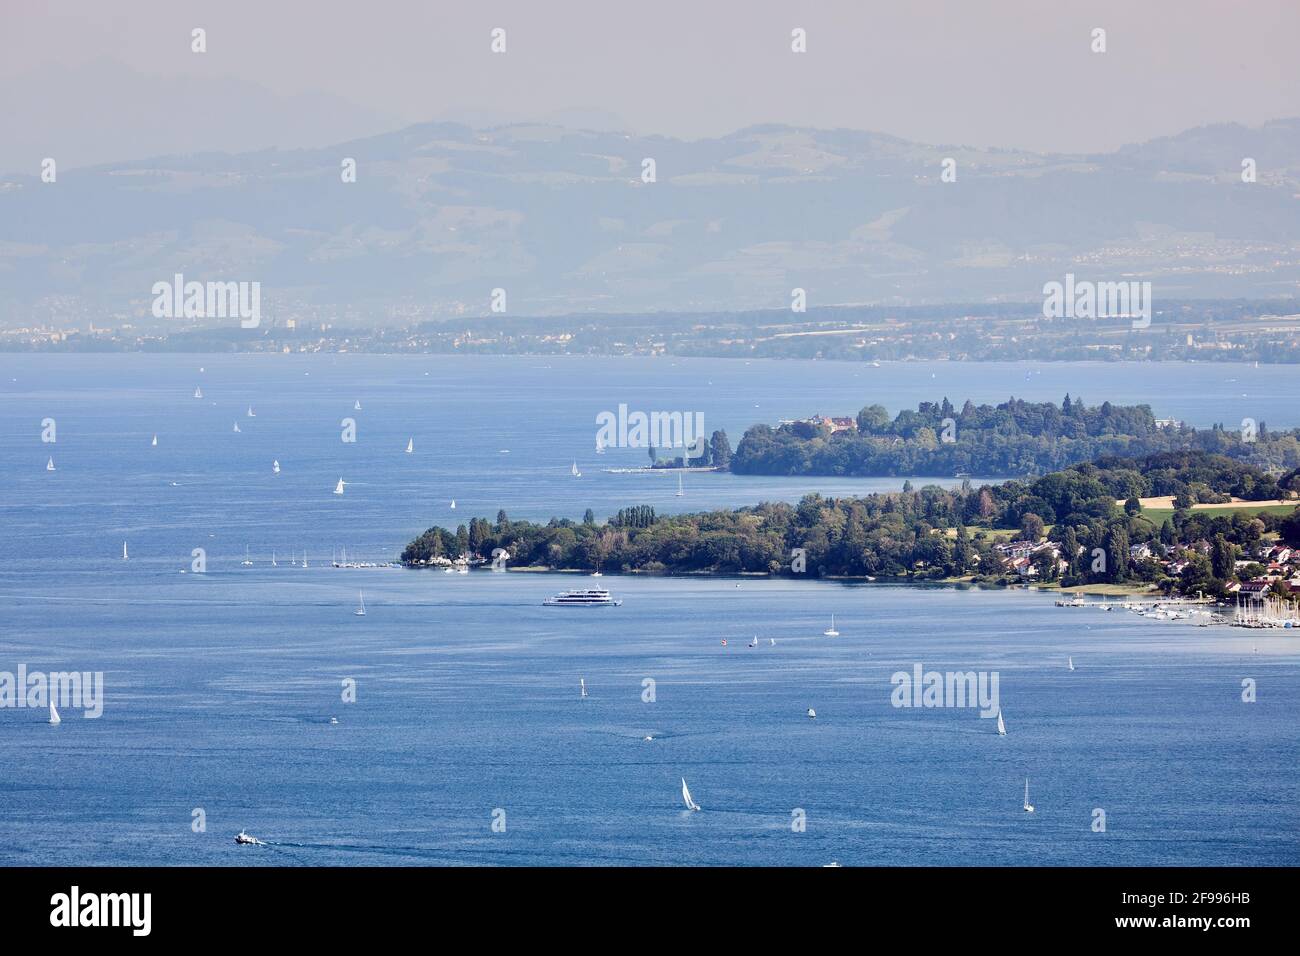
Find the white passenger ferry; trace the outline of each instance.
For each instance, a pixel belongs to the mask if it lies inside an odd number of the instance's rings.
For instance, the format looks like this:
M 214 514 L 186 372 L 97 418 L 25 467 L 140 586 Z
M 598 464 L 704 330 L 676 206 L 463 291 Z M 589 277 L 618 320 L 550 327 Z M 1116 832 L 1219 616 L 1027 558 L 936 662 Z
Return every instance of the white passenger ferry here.
M 547 606 L 621 606 L 622 600 L 612 598 L 609 591 L 604 589 L 573 589 L 545 599 L 543 603 Z

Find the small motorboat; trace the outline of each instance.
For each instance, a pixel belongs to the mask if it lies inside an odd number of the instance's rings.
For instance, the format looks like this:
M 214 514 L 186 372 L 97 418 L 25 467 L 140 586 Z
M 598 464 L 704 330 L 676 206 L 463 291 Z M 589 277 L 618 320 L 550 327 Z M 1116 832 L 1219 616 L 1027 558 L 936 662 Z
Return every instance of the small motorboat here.
M 242 845 L 266 845 L 264 842 L 252 836 L 242 830 L 235 836 L 235 843 Z

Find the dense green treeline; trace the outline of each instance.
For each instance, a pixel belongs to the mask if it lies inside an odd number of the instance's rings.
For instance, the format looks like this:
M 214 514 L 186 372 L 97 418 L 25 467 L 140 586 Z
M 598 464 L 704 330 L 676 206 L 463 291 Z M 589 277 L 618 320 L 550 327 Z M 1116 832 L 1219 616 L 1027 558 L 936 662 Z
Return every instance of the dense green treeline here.
M 1217 516 L 1190 510 L 1192 504 L 1231 496 L 1265 498 L 1284 493 L 1269 475 L 1241 461 L 1202 452 L 1170 452 L 1138 459 L 1108 458 L 1030 480 L 948 490 L 932 485 L 904 492 L 835 499 L 810 494 L 796 505 L 779 503 L 685 515 L 659 516 L 648 505 L 624 509 L 606 523 L 598 525 L 589 509 L 581 522 L 555 518 L 546 524 L 511 521 L 503 511 L 494 523 L 478 517 L 454 531 L 434 526 L 408 545 L 400 557 L 410 566 L 474 555 L 489 558 L 504 551 L 509 565 L 622 572 L 810 574 L 844 576 L 894 576 L 925 579 L 971 576 L 983 581 L 1005 581 L 1025 577 L 1008 567 L 1002 528 L 1027 541 L 1036 577 L 1065 584 L 1148 581 L 1170 590 L 1221 592 L 1233 575 L 1232 561 L 1256 546 L 1264 536 L 1277 531 L 1300 544 L 1300 520 L 1274 514 Z M 1178 508 L 1159 523 L 1144 516 L 1137 498 L 1174 494 Z M 1173 575 L 1167 567 L 1173 557 L 1188 562 Z M 1131 549 L 1146 544 L 1151 555 L 1134 556 Z M 1041 542 L 1049 536 L 1058 547 Z
M 1107 402 L 1091 408 L 1067 395 L 1060 406 L 1013 399 L 998 406 L 966 404 L 958 410 L 947 400 L 921 403 L 916 410 L 905 409 L 892 419 L 881 405 L 866 406 L 858 413 L 854 428 L 832 432 L 829 427 L 801 421 L 780 426 L 755 425 L 744 434 L 731 459 L 731 471 L 740 474 L 856 476 L 955 475 L 1015 476 L 1043 474 L 1107 456 L 1138 457 L 1166 451 L 1200 451 L 1228 455 L 1263 468 L 1293 469 L 1300 465 L 1300 437 L 1294 432 L 1273 433 L 1263 421 L 1231 430 L 1220 426 L 1199 430 L 1171 422 L 1160 426 L 1147 405 L 1119 406 Z

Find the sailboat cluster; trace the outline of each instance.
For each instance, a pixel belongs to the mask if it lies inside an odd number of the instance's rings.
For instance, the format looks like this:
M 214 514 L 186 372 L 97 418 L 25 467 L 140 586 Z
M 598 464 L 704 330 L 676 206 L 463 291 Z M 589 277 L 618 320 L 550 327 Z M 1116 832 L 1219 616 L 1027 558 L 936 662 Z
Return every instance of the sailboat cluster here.
M 1300 617 L 1295 606 L 1287 604 L 1279 597 L 1265 595 L 1260 598 L 1242 601 L 1239 596 L 1230 626 L 1252 628 L 1300 628 Z

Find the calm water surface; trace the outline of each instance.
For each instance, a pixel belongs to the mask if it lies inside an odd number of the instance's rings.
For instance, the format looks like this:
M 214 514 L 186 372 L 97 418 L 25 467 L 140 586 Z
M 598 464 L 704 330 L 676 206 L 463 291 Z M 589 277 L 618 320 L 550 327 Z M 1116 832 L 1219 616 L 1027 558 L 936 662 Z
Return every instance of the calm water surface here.
M 1200 425 L 1252 416 L 1276 427 L 1297 425 L 1294 377 L 1285 367 L 899 364 L 876 369 L 826 363 L 341 356 L 0 356 L 0 670 L 103 670 L 107 703 L 96 721 L 67 710 L 59 728 L 31 709 L 0 709 L 0 862 L 8 864 L 825 864 L 1297 864 L 1300 833 L 1300 642 L 1282 636 L 1057 607 L 1033 593 L 760 580 L 603 578 L 625 603 L 620 609 L 544 609 L 544 596 L 590 578 L 328 568 L 331 549 L 384 560 L 426 526 L 497 514 L 538 518 L 647 503 L 669 512 L 897 488 L 902 479 L 834 480 L 688 475 L 683 499 L 672 476 L 607 474 L 601 469 L 642 464 L 636 449 L 593 455 L 595 414 L 624 402 L 635 409 L 699 411 L 736 440 L 750 422 L 813 414 L 851 414 L 870 401 L 895 410 L 924 399 L 999 401 L 1009 396 L 1150 402 L 1156 412 Z M 968 709 L 896 710 L 889 675 L 920 662 L 929 670 L 997 670 L 1008 736 Z M 678 793 L 683 775 L 704 812 L 684 813 Z M 271 842 L 265 849 L 234 846 L 241 827 Z M 186 574 L 194 547 L 208 552 L 208 574 Z M 340 442 L 341 419 L 357 420 L 358 442 Z M 40 443 L 44 417 L 57 420 L 58 443 Z M 1258 682 L 1258 702 L 1241 703 L 1242 679 Z M 1106 810 L 1107 833 L 1090 832 L 1094 807 Z M 806 812 L 807 832 L 791 832 L 793 810 Z M 1026 775 L 1037 813 L 1020 809 Z M 356 703 L 340 699 L 346 678 L 356 680 Z M 192 832 L 194 809 L 205 811 L 207 832 Z M 504 811 L 505 833 L 491 832 L 495 810 Z M 834 612 L 841 638 L 821 636 Z M 307 549 L 311 568 L 287 564 Z M 360 590 L 370 613 L 352 615 Z

